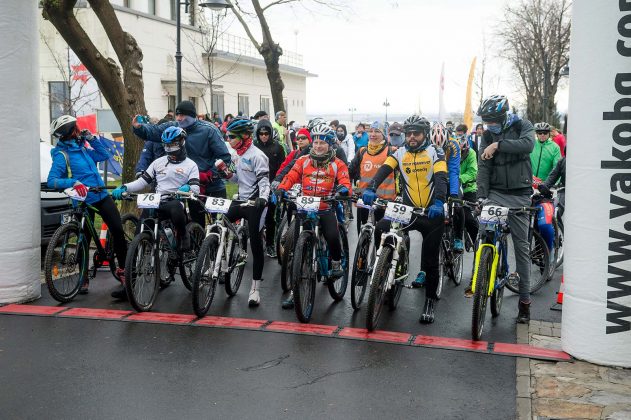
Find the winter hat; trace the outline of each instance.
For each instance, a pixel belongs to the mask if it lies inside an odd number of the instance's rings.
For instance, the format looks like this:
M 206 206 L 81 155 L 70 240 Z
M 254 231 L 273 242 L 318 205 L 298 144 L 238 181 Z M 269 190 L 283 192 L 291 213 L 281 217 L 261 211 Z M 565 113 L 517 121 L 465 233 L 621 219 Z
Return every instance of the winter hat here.
M 179 114 L 191 116 L 191 117 L 196 118 L 197 115 L 195 106 L 192 102 L 188 100 L 183 100 L 176 108 L 176 115 Z
M 386 139 L 387 138 L 385 132 L 384 126 L 379 121 L 375 121 L 370 125 L 370 129 L 375 129 L 382 133 L 384 139 Z
M 312 139 L 309 131 L 305 128 L 301 128 L 297 133 L 296 137 L 303 135 L 305 135 L 308 139 L 310 143 L 312 143 Z
M 403 130 L 403 126 L 400 123 L 396 122 L 389 127 L 390 129 L 390 134 L 394 134 L 398 136 L 398 135 L 402 134 Z

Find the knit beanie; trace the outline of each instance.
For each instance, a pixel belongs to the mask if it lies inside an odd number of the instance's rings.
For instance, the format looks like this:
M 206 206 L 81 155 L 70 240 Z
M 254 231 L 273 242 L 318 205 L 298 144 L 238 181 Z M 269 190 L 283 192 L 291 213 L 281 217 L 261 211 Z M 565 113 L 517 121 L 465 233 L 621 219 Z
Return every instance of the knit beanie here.
M 176 114 L 188 115 L 189 116 L 196 118 L 197 115 L 195 106 L 192 102 L 188 100 L 183 100 L 176 108 Z

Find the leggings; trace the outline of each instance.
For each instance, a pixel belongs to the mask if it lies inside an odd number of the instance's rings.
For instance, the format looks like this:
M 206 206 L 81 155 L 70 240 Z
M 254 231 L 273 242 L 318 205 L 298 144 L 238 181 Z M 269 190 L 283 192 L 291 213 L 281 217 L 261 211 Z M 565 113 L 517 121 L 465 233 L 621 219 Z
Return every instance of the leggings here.
M 248 223 L 248 232 L 253 259 L 253 280 L 262 280 L 262 274 L 264 266 L 264 250 L 260 232 L 260 225 L 263 209 L 257 209 L 251 206 L 242 206 L 238 203 L 233 203 L 230 208 L 226 216 L 233 224 L 236 220 L 245 219 Z
M 124 269 L 127 250 L 127 245 L 121 220 L 120 214 L 116 205 L 111 197 L 109 196 L 100 201 L 92 204 L 93 207 L 97 208 L 102 219 L 109 229 L 113 242 L 113 247 L 119 267 Z M 94 220 L 94 212 L 90 211 L 89 213 L 92 220 Z
M 276 229 L 276 221 L 275 219 L 276 205 L 270 202 L 268 205 L 268 209 L 265 218 L 266 240 L 266 246 L 273 246 L 275 237 Z
M 427 280 L 427 297 L 437 299 L 436 293 L 438 284 L 439 268 L 439 249 L 444 227 L 444 217 L 438 217 L 431 219 L 425 216 L 414 216 L 409 224 L 404 227 L 403 231 L 418 230 L 423 236 L 421 260 L 421 270 L 425 271 Z M 382 232 L 389 231 L 391 222 L 388 220 L 382 219 L 377 223 L 375 231 L 375 244 L 379 246 Z M 416 247 L 412 243 L 411 248 Z

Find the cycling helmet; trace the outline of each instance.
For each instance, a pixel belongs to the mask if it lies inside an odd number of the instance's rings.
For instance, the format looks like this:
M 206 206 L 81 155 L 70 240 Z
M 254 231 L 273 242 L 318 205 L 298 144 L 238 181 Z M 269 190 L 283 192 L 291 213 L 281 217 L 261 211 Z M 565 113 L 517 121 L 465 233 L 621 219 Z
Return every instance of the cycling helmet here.
M 332 146 L 335 144 L 336 132 L 330 126 L 325 123 L 323 123 L 313 127 L 311 131 L 311 136 L 314 141 L 318 139 L 326 141 L 330 145 L 328 146 Z
M 443 124 L 439 122 L 434 122 L 431 127 L 430 138 L 432 144 L 437 147 L 442 149 L 447 141 L 449 137 L 449 133 L 447 128 Z
M 178 126 L 170 126 L 162 133 L 161 140 L 169 162 L 174 163 L 178 163 L 182 161 L 186 158 L 186 153 L 185 142 L 187 135 L 185 130 Z
M 227 128 L 227 132 L 235 134 L 241 136 L 245 134 L 251 134 L 254 130 L 254 123 L 249 119 L 242 117 L 236 117 L 228 124 Z
M 479 108 L 477 113 L 482 119 L 485 122 L 503 123 L 505 121 L 506 115 L 510 108 L 508 100 L 504 95 L 493 95 L 483 100 Z
M 308 123 L 306 127 L 310 132 L 314 129 L 313 128 L 319 125 L 324 124 L 328 125 L 324 119 L 320 117 L 316 117 L 316 118 L 311 119 Z
M 431 126 L 428 120 L 424 117 L 417 115 L 412 115 L 404 121 L 403 125 L 403 129 L 406 134 L 405 143 L 408 151 L 415 152 L 420 150 L 424 150 L 430 144 L 430 140 L 429 135 Z M 424 133 L 424 138 L 422 143 L 412 148 L 409 144 L 411 137 L 407 136 L 407 133 L 412 131 L 420 131 Z
M 551 131 L 551 127 L 548 123 L 544 122 L 540 122 L 535 124 L 534 128 L 536 132 L 549 132 Z
M 50 125 L 50 132 L 51 136 L 62 139 L 70 138 L 75 129 L 76 125 L 76 118 L 72 116 L 68 115 L 62 115 L 53 121 Z

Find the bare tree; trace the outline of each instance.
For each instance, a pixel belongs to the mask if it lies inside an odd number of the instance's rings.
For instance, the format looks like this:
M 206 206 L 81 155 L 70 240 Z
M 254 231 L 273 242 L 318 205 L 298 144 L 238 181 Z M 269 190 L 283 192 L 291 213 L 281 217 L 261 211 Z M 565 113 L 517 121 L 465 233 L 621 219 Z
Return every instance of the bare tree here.
M 200 37 L 185 31 L 188 42 L 195 51 L 201 50 L 201 54 L 196 54 L 192 57 L 184 56 L 185 60 L 190 63 L 196 72 L 204 79 L 207 84 L 206 88 L 200 90 L 200 97 L 202 98 L 207 113 L 211 113 L 212 103 L 212 98 L 214 91 L 214 84 L 224 77 L 235 72 L 239 62 L 240 56 L 226 67 L 218 68 L 216 56 L 218 49 L 218 43 L 220 39 L 226 32 L 231 23 L 226 21 L 226 11 L 212 11 L 208 15 L 199 11 L 198 18 L 199 26 L 202 31 L 202 36 Z M 206 101 L 205 96 L 207 90 L 210 94 L 210 104 Z
M 505 18 L 498 28 L 498 37 L 503 40 L 503 44 L 501 56 L 510 62 L 521 81 L 526 101 L 526 116 L 533 121 L 547 121 L 557 125 L 558 117 L 555 98 L 561 76 L 561 70 L 569 63 L 570 32 L 571 26 L 569 10 L 571 6 L 570 0 L 518 0 L 520 1 L 507 3 L 504 9 Z
M 123 30 L 112 6 L 108 0 L 87 0 L 99 20 L 116 54 L 119 64 L 112 58 L 106 57 L 94 44 L 75 17 L 73 10 L 77 0 L 41 0 L 43 18 L 50 21 L 97 82 L 101 92 L 111 107 L 120 125 L 125 141 L 125 152 L 123 168 L 123 179 L 126 183 L 134 178 L 134 169 L 143 143 L 133 134 L 131 123 L 133 116 L 137 114 L 145 115 L 144 88 L 142 73 L 142 52 L 134 37 Z
M 247 10 L 240 4 L 238 0 L 226 0 L 235 7 L 231 9 L 243 27 L 249 38 L 255 47 L 262 56 L 266 66 L 267 75 L 270 85 L 274 111 L 277 112 L 281 110 L 286 111 L 284 105 L 283 96 L 284 84 L 280 73 L 279 64 L 279 60 L 283 52 L 279 44 L 274 42 L 269 25 L 265 16 L 265 12 L 270 8 L 274 6 L 300 2 L 303 0 L 276 0 L 270 1 L 265 5 L 261 5 L 260 0 L 251 0 L 253 10 Z M 255 38 L 249 25 L 246 21 L 244 16 L 256 17 L 258 21 L 262 34 L 262 41 L 260 42 Z M 311 2 L 328 7 L 334 10 L 338 10 L 336 5 L 333 1 L 321 0 L 310 0 Z

